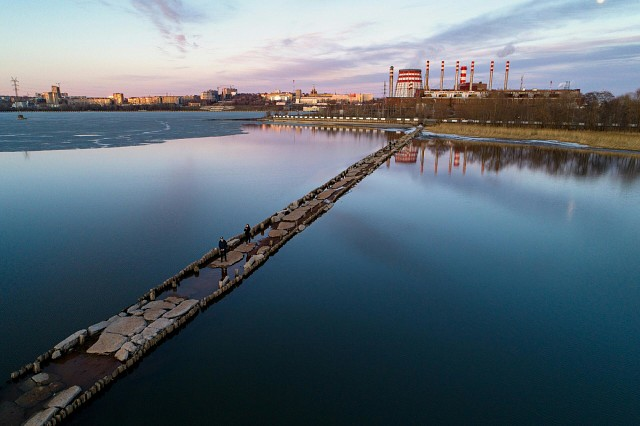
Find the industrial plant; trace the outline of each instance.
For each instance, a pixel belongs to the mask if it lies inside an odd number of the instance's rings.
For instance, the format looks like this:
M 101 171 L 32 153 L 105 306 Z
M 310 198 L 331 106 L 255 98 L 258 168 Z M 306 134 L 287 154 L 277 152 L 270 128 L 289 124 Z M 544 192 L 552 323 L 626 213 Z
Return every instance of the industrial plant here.
M 475 61 L 471 61 L 470 66 L 461 65 L 460 61 L 455 61 L 455 72 L 452 87 L 445 87 L 445 61 L 441 60 L 440 67 L 439 84 L 432 85 L 430 81 L 430 61 L 426 60 L 424 82 L 423 84 L 422 69 L 399 69 L 397 79 L 394 87 L 394 66 L 389 67 L 389 90 L 387 98 L 484 98 L 497 96 L 512 98 L 551 98 L 570 95 L 578 97 L 580 93 L 580 89 L 571 89 L 569 84 L 563 84 L 560 89 L 549 88 L 548 90 L 532 89 L 528 90 L 524 88 L 522 78 L 518 89 L 509 89 L 509 75 L 510 61 L 505 61 L 504 82 L 501 88 L 494 89 L 494 77 L 495 61 L 490 61 L 489 76 L 488 84 L 474 80 L 475 68 Z

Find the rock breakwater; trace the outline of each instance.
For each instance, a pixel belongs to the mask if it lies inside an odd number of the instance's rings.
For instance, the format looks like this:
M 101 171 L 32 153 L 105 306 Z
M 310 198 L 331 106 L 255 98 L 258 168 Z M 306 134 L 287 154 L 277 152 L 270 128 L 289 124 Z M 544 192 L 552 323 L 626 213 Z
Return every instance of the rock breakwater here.
M 30 363 L 11 373 L 8 386 L 0 391 L 0 418 L 6 425 L 57 425 L 100 392 L 104 391 L 112 381 L 128 371 L 150 351 L 169 336 L 175 333 L 202 310 L 223 297 L 252 274 L 290 239 L 332 208 L 335 202 L 360 181 L 407 144 L 421 131 L 421 126 L 354 164 L 335 177 L 251 228 L 250 236 L 264 235 L 255 242 L 246 242 L 242 233 L 228 239 L 229 253 L 223 262 L 216 247 L 140 297 L 137 301 L 112 317 L 75 332 Z M 226 268 L 238 264 L 233 278 L 225 273 L 214 291 L 199 299 L 166 294 L 168 290 L 177 288 L 184 279 L 198 275 L 202 268 Z M 76 365 L 83 365 L 82 373 L 77 371 Z

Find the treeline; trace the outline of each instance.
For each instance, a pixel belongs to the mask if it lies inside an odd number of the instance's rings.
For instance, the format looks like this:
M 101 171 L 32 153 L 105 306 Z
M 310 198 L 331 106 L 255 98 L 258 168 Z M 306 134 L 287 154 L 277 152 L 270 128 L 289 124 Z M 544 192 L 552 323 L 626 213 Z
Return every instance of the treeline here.
M 608 129 L 616 127 L 622 129 L 637 129 L 640 124 L 640 89 L 634 93 L 616 97 L 609 92 L 589 92 L 578 98 L 572 97 L 521 99 L 498 98 L 478 99 L 471 99 L 465 102 L 453 104 L 449 110 L 440 105 L 440 109 L 436 108 L 436 118 L 459 117 L 471 120 L 488 121 L 494 122 L 498 121 L 525 124 L 530 125 L 536 123 L 541 127 L 561 127 L 574 126 L 591 130 Z
M 393 98 L 386 100 L 379 100 L 357 105 L 331 105 L 318 114 L 332 116 L 350 116 L 398 118 L 413 118 L 442 120 L 455 118 L 477 121 L 481 124 L 489 122 L 511 126 L 534 126 L 542 128 L 574 128 L 598 130 L 621 130 L 640 131 L 640 88 L 633 93 L 616 97 L 608 91 L 579 94 L 574 91 L 569 91 L 565 94 L 561 93 L 556 97 L 517 98 L 507 97 L 501 92 L 492 93 L 489 97 L 477 98 Z

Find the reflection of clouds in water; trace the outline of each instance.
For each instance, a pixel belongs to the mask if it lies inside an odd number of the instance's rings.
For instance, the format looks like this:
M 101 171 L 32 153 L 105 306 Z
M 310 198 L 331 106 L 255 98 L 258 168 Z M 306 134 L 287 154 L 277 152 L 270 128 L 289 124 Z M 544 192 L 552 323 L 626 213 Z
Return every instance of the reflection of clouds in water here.
M 570 222 L 573 218 L 573 217 L 575 209 L 575 202 L 574 200 L 570 200 L 567 207 L 567 218 Z

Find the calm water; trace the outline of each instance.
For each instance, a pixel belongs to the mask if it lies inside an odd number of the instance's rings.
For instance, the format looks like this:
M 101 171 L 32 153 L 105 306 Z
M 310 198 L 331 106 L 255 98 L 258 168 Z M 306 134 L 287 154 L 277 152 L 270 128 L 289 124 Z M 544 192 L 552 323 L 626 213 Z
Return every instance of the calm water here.
M 637 158 L 583 153 L 538 147 L 423 140 L 365 179 L 327 214 L 295 238 L 239 288 L 153 352 L 135 370 L 75 417 L 71 424 L 310 424 L 541 423 L 637 423 L 640 418 L 640 268 L 637 251 L 640 235 L 640 166 Z M 152 145 L 90 150 L 0 153 L 0 332 L 3 356 L 0 363 L 5 375 L 75 330 L 106 318 L 210 248 L 219 235 L 237 234 L 245 223 L 259 221 L 387 142 L 384 134 L 329 131 L 249 124 L 238 128 L 244 134 L 177 140 Z

